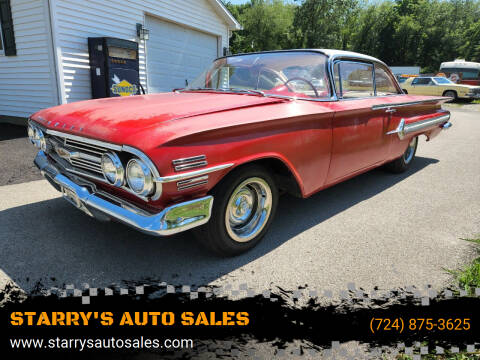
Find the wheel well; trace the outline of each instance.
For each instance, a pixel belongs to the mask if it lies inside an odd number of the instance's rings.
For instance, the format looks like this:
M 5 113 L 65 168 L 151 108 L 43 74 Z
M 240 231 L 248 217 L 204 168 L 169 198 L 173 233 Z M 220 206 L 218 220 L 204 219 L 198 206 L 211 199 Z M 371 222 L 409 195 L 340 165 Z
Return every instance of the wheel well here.
M 235 168 L 233 171 L 237 171 L 243 167 L 253 165 L 257 165 L 261 166 L 266 169 L 272 174 L 280 193 L 287 193 L 293 196 L 302 198 L 302 193 L 299 185 L 295 177 L 291 171 L 281 160 L 274 158 L 264 158 L 244 163 Z
M 454 96 L 458 96 L 458 95 L 457 91 L 453 90 L 445 90 L 442 95 L 443 96 L 448 92 L 452 92 L 456 95 Z

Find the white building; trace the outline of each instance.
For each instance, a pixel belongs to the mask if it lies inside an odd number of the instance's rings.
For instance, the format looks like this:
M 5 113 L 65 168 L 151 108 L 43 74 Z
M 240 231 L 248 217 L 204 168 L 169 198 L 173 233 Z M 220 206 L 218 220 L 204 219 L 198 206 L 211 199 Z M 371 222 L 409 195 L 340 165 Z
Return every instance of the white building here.
M 175 87 L 184 87 L 185 79 L 192 80 L 215 58 L 222 55 L 228 47 L 231 31 L 241 29 L 240 25 L 219 0 L 4 0 L 0 0 L 1 41 L 0 46 L 0 116 L 26 117 L 42 108 L 91 98 L 91 90 L 88 48 L 88 37 L 115 37 L 139 42 L 140 82 L 147 92 L 169 91 Z M 149 31 L 149 40 L 140 40 L 137 34 L 137 23 Z
M 390 66 L 391 71 L 392 71 L 395 76 L 404 74 L 411 75 L 420 75 L 420 67 L 418 66 Z

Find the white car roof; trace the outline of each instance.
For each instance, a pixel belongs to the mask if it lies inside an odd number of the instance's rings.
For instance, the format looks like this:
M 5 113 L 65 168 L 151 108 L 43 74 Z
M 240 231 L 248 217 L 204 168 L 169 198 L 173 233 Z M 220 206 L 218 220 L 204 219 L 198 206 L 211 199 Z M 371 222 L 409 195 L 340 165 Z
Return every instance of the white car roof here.
M 321 52 L 330 57 L 353 57 L 359 59 L 361 59 L 383 63 L 382 61 L 374 57 L 367 55 L 355 52 L 341 50 L 329 49 L 313 49 L 311 50 L 316 50 Z

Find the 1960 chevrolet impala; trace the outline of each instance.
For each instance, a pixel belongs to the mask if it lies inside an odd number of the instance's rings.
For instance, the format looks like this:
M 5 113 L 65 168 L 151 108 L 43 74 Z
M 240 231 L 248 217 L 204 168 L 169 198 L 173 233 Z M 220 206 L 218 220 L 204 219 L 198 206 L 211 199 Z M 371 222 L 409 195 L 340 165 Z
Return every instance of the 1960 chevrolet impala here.
M 450 98 L 405 95 L 388 67 L 378 59 L 357 53 L 332 50 L 290 50 L 243 54 L 219 58 L 196 80 L 186 88 L 167 93 L 83 101 L 46 109 L 31 116 L 28 130 L 30 141 L 40 149 L 35 162 L 46 178 L 67 200 L 87 214 L 102 220 L 115 219 L 148 234 L 164 236 L 194 228 L 201 240 L 218 253 L 227 255 L 239 254 L 255 246 L 265 234 L 274 217 L 280 193 L 286 192 L 301 197 L 308 197 L 320 190 L 382 165 L 394 172 L 405 172 L 414 160 L 419 134 L 430 139 L 451 126 L 449 112 L 441 109 L 441 104 Z

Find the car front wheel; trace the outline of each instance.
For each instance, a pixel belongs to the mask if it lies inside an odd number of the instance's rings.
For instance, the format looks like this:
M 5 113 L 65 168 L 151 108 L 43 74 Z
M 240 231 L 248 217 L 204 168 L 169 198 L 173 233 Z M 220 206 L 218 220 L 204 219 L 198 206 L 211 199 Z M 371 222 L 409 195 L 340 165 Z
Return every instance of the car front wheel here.
M 416 152 L 418 144 L 418 136 L 411 139 L 406 150 L 401 157 L 391 162 L 386 164 L 386 169 L 394 173 L 400 173 L 404 172 L 409 168 L 415 157 Z
M 225 178 L 212 192 L 214 203 L 211 218 L 209 222 L 196 230 L 197 236 L 213 251 L 224 256 L 232 256 L 240 254 L 256 246 L 265 234 L 273 219 L 278 201 L 278 191 L 273 178 L 264 168 L 256 165 L 251 165 L 234 171 Z

